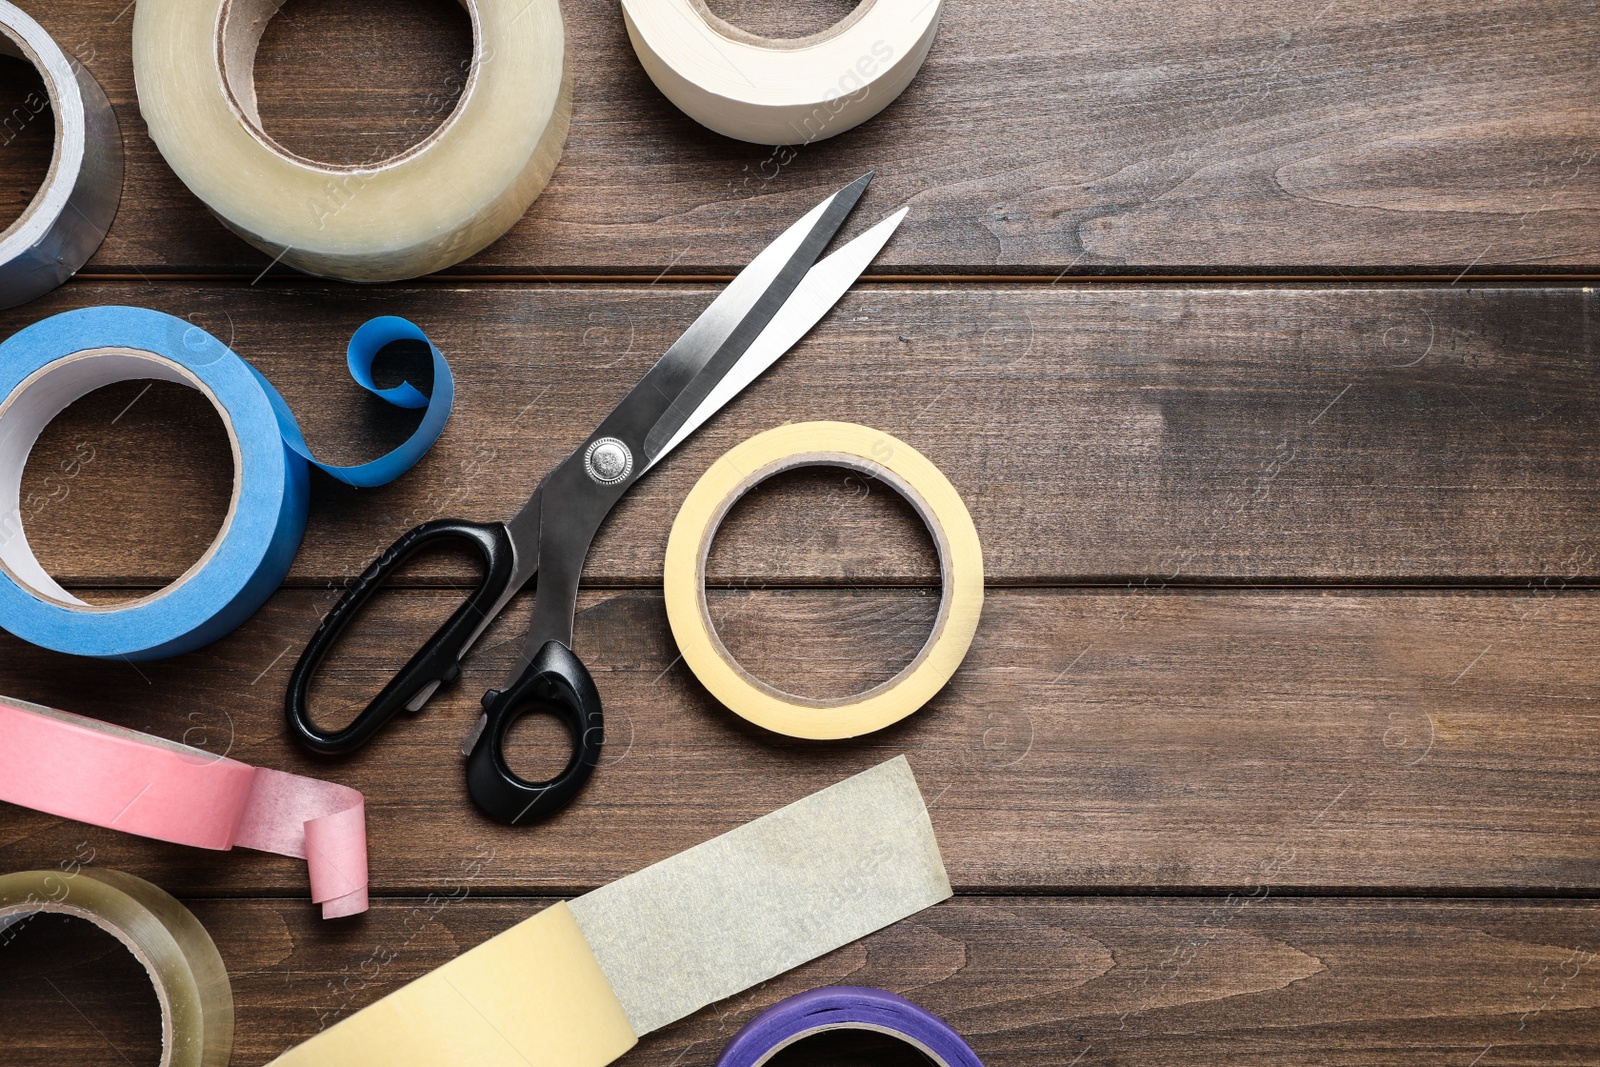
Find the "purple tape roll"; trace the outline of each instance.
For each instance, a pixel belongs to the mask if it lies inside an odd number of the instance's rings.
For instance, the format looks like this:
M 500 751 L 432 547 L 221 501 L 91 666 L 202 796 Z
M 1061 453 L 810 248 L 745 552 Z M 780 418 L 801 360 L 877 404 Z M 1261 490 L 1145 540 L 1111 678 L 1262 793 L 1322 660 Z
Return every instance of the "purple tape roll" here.
M 783 1049 L 815 1033 L 843 1029 L 869 1030 L 891 1035 L 915 1047 L 939 1067 L 982 1067 L 981 1061 L 960 1036 L 943 1021 L 912 1002 L 887 991 L 864 987 L 837 986 L 821 988 L 789 998 L 761 1013 L 739 1032 L 718 1060 L 717 1067 L 760 1067 Z

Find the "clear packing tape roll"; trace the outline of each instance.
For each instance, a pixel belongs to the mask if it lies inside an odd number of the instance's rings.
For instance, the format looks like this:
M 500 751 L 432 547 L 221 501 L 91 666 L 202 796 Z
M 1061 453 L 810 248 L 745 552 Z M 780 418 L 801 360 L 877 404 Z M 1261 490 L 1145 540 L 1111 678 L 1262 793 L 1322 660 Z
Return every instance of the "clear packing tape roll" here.
M 232 631 L 259 608 L 287 575 L 304 533 L 309 503 L 309 464 L 356 487 L 385 485 L 415 464 L 441 435 L 453 404 L 453 379 L 444 357 L 431 345 L 434 381 L 428 397 L 408 383 L 382 390 L 371 377 L 378 351 L 393 341 L 429 342 L 417 326 L 393 316 L 370 320 L 353 334 L 347 352 L 348 370 L 359 385 L 394 406 L 425 409 L 421 423 L 406 442 L 377 460 L 351 467 L 323 464 L 314 459 L 287 404 L 265 378 L 214 336 L 182 319 L 147 309 L 110 306 L 62 313 L 28 327 L 0 344 L 0 627 L 31 643 L 65 653 L 102 658 L 155 659 L 194 650 Z M 233 448 L 234 483 L 225 524 L 200 560 L 166 589 L 110 608 L 86 604 L 63 588 L 39 563 L 26 536 L 22 479 L 27 459 L 40 433 L 66 406 L 99 387 L 131 379 L 161 380 L 196 388 L 216 406 Z
M 24 121 L 55 121 L 55 141 L 50 168 L 42 187 L 17 219 L 0 234 L 0 308 L 14 307 L 55 289 L 79 270 L 102 244 L 118 208 L 123 180 L 123 148 L 117 121 L 105 94 L 85 66 L 63 52 L 36 21 L 7 0 L 0 0 L 0 54 L 22 59 L 39 71 L 49 106 L 32 95 L 11 115 Z
M 935 39 L 942 10 L 942 0 L 865 0 L 839 24 L 805 38 L 781 40 L 759 37 L 716 17 L 702 0 L 621 0 L 629 36 L 645 70 L 664 95 L 696 121 L 725 136 L 761 144 L 783 145 L 808 143 L 841 134 L 877 114 L 904 91 L 920 69 Z
M 259 114 L 254 83 L 255 54 L 263 31 L 284 0 L 138 0 L 133 29 L 134 66 L 141 111 L 163 157 L 182 180 L 230 229 L 271 257 L 311 274 L 354 282 L 380 282 L 413 278 L 451 266 L 498 239 L 517 222 L 548 182 L 564 146 L 571 113 L 572 72 L 558 0 L 461 0 L 472 22 L 473 58 L 464 89 L 451 115 L 423 141 L 389 158 L 350 160 L 346 166 L 317 163 L 294 154 L 266 133 Z
M 28 871 L 0 876 L 0 940 L 9 928 L 38 913 L 64 914 L 87 920 L 119 939 L 149 973 L 162 1012 L 162 1067 L 228 1067 L 234 1029 L 234 1008 L 228 975 L 213 941 L 199 921 L 178 901 L 151 883 L 116 870 L 83 868 L 70 873 L 59 871 Z
M 273 1061 L 276 1067 L 437 1067 L 446 1063 L 483 1067 L 603 1067 L 624 1054 L 642 1036 L 946 899 L 952 894 L 924 802 L 907 762 L 901 756 L 568 903 L 556 904 L 335 1025 Z
M 684 660 L 709 692 L 736 714 L 764 728 L 788 736 L 818 740 L 854 737 L 887 727 L 918 710 L 948 682 L 968 652 L 980 619 L 984 590 L 982 550 L 974 524 L 959 494 L 938 468 L 905 442 L 868 427 L 836 421 L 784 425 L 751 438 L 720 457 L 693 487 L 673 523 L 665 561 L 664 594 L 669 623 Z M 875 478 L 895 489 L 919 513 L 934 541 L 940 563 L 943 592 L 931 635 L 917 656 L 899 674 L 863 694 L 834 700 L 814 699 L 786 693 L 752 676 L 738 664 L 717 636 L 706 597 L 706 563 L 715 534 L 731 508 L 754 487 L 783 472 L 809 466 L 838 466 Z

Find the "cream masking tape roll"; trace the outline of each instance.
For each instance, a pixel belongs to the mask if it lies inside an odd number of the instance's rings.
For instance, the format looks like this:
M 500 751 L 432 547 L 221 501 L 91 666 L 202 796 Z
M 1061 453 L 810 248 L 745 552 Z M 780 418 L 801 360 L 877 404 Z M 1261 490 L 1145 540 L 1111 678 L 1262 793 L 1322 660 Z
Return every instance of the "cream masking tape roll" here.
M 85 66 L 65 54 L 39 24 L 13 4 L 0 0 L 0 54 L 22 59 L 35 67 L 42 79 L 55 126 L 54 150 L 45 182 L 19 218 L 0 234 L 0 309 L 20 305 L 56 288 L 77 272 L 102 244 L 117 210 L 123 182 L 123 148 L 118 124 L 105 94 Z M 17 125 L 40 119 L 47 101 L 31 96 L 0 124 L 8 135 L 15 136 Z
M 922 65 L 935 39 L 943 0 L 863 0 L 849 16 L 831 28 L 804 38 L 784 40 L 761 38 L 712 15 L 704 0 L 621 0 L 629 36 L 645 70 L 663 94 L 693 119 L 728 137 L 768 145 L 809 143 L 845 132 L 878 113 L 904 91 Z
M 287 405 L 266 379 L 215 337 L 175 316 L 136 307 L 97 307 L 64 313 L 31 325 L 0 344 L 0 627 L 29 642 L 66 653 L 103 658 L 154 659 L 194 650 L 232 631 L 259 608 L 287 574 L 304 532 L 309 502 L 309 464 L 353 486 L 385 485 L 415 464 L 441 435 L 453 404 L 454 386 L 447 362 L 431 344 L 434 380 L 430 397 L 408 384 L 381 390 L 372 379 L 372 363 L 383 346 L 397 340 L 428 342 L 418 327 L 398 317 L 373 318 L 354 333 L 347 350 L 347 367 L 357 384 L 395 406 L 427 409 L 409 440 L 379 459 L 349 468 L 315 461 Z M 64 589 L 40 565 L 26 536 L 22 477 L 29 454 L 42 430 L 71 403 L 99 387 L 132 379 L 162 380 L 198 389 L 217 407 L 233 450 L 234 485 L 227 516 L 214 541 L 197 563 L 164 590 L 111 607 L 88 605 Z
M 514 225 L 545 186 L 560 157 L 570 121 L 572 72 L 558 0 L 461 0 L 472 22 L 474 60 L 453 113 L 422 142 L 390 158 L 331 165 L 304 159 L 275 142 L 261 125 L 254 85 L 254 57 L 264 28 L 284 0 L 138 0 L 133 29 L 134 66 L 141 111 L 163 157 L 182 180 L 229 228 L 267 254 L 308 273 L 359 283 L 414 278 L 453 265 L 495 241 Z
M 577 899 L 551 907 L 301 1044 L 273 1062 L 280 1067 L 604 1067 L 631 1048 L 637 1038 L 946 899 L 952 894 L 925 805 L 909 765 L 901 756 Z
M 883 432 L 851 423 L 814 422 L 781 426 L 747 440 L 718 459 L 691 490 L 672 525 L 665 562 L 664 593 L 669 623 L 685 661 L 709 692 L 736 714 L 768 730 L 803 739 L 842 739 L 879 730 L 917 711 L 949 681 L 970 648 L 980 618 L 984 591 L 982 552 L 976 529 L 961 497 L 939 469 L 908 445 Z M 706 598 L 706 561 L 716 532 L 729 510 L 755 486 L 784 471 L 820 464 L 851 469 L 888 484 L 912 505 L 928 528 L 938 551 L 943 589 L 939 610 L 929 639 L 913 661 L 891 679 L 861 695 L 833 700 L 811 699 L 783 692 L 756 678 L 740 667 L 716 635 Z
M 227 1067 L 231 1053 L 234 1021 L 234 1006 L 227 971 L 211 937 L 191 912 L 167 893 L 145 880 L 115 870 L 80 868 L 75 871 L 29 871 L 0 876 L 0 946 L 9 929 L 38 913 L 63 914 L 90 921 L 122 942 L 149 973 L 162 1014 L 162 1054 L 159 1067 Z

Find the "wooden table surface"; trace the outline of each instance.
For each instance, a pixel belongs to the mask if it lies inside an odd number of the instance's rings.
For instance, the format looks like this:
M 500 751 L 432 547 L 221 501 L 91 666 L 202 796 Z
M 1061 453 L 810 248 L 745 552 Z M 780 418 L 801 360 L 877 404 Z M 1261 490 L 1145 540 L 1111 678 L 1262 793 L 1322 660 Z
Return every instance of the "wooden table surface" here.
M 642 74 L 610 0 L 564 0 L 577 76 L 572 136 L 549 189 L 506 237 L 459 267 L 417 282 L 360 289 L 296 276 L 231 236 L 167 170 L 138 116 L 125 0 L 22 0 L 103 83 L 121 118 L 129 163 L 123 205 L 108 240 L 77 281 L 0 319 L 0 335 L 69 308 L 115 303 L 158 307 L 213 331 L 279 385 L 319 450 L 337 461 L 375 455 L 411 425 L 343 379 L 343 340 L 369 316 L 399 313 L 424 326 L 456 368 L 457 412 L 438 448 L 397 484 L 360 492 L 317 478 L 308 537 L 287 584 L 250 623 L 203 651 L 155 664 L 74 660 L 0 635 L 0 691 L 363 790 L 367 798 L 374 908 L 356 920 L 322 923 L 295 860 L 162 845 L 9 807 L 0 810 L 0 870 L 89 862 L 141 874 L 187 901 L 217 939 L 238 999 L 234 1064 L 256 1065 L 549 903 L 616 879 L 902 751 L 920 776 L 957 898 L 643 1040 L 626 1065 L 707 1065 L 754 1012 L 793 992 L 841 981 L 900 990 L 949 1019 L 991 1067 L 1121 1064 L 1600 1064 L 1600 372 L 1600 5 L 1593 0 L 1379 2 L 949 0 L 934 52 L 910 90 L 874 120 L 831 141 L 777 151 L 716 137 L 673 109 Z M 870 167 L 878 173 L 849 234 L 905 203 L 912 214 L 872 271 L 803 344 L 628 496 L 589 557 L 575 641 L 607 701 L 607 757 L 578 804 L 546 824 L 514 830 L 485 820 L 467 801 L 456 747 L 529 619 L 525 597 L 489 633 L 461 683 L 351 759 L 320 762 L 287 741 L 280 707 L 290 665 L 337 591 L 401 530 L 433 516 L 500 518 L 610 408 L 728 277 L 804 208 Z M 667 529 L 689 486 L 722 450 L 777 423 L 825 418 L 865 422 L 901 437 L 939 464 L 966 498 L 983 540 L 991 588 L 966 666 L 918 716 L 858 741 L 813 744 L 764 735 L 719 707 L 679 662 L 659 595 Z M 881 487 L 829 470 L 781 478 L 738 507 L 711 560 L 720 633 L 755 674 L 814 696 L 859 692 L 907 662 L 933 621 L 938 570 L 914 513 Z M 231 478 L 221 423 L 196 393 L 130 382 L 80 400 L 43 435 L 27 468 L 30 539 L 51 571 L 89 600 L 114 601 L 162 586 L 200 556 L 224 514 Z M 470 48 L 465 15 L 446 2 L 292 0 L 270 25 L 256 67 L 266 126 L 289 147 L 329 162 L 364 162 L 405 148 L 449 113 Z M 32 924 L 0 957 L 0 1059 L 9 1064 L 154 1064 L 159 1045 L 151 993 L 129 956 L 66 922 Z M 370 693 L 460 597 L 464 560 L 423 559 L 328 668 L 316 705 L 329 722 Z M 798 36 L 842 17 L 849 0 L 720 0 L 712 8 L 753 30 Z M 23 122 L 0 149 L 5 206 L 19 210 L 48 165 L 49 129 Z M 913 1062 L 881 1043 L 831 1040 L 797 1046 L 782 1065 Z M 563 760 L 559 729 L 535 718 L 516 736 L 518 766 L 534 777 Z M 7 114 L 34 90 L 14 69 L 0 83 Z

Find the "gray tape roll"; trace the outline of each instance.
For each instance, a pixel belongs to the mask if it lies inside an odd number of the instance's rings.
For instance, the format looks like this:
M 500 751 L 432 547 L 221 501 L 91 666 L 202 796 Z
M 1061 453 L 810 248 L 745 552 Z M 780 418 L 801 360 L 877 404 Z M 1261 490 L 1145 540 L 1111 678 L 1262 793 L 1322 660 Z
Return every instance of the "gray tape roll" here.
M 119 205 L 123 176 L 123 150 L 119 127 L 107 97 L 86 67 L 67 56 L 39 24 L 12 3 L 0 0 L 0 53 L 27 61 L 40 72 L 55 120 L 55 146 L 49 172 L 43 186 L 19 218 L 0 234 L 0 309 L 17 306 L 55 289 L 79 270 L 102 244 Z

